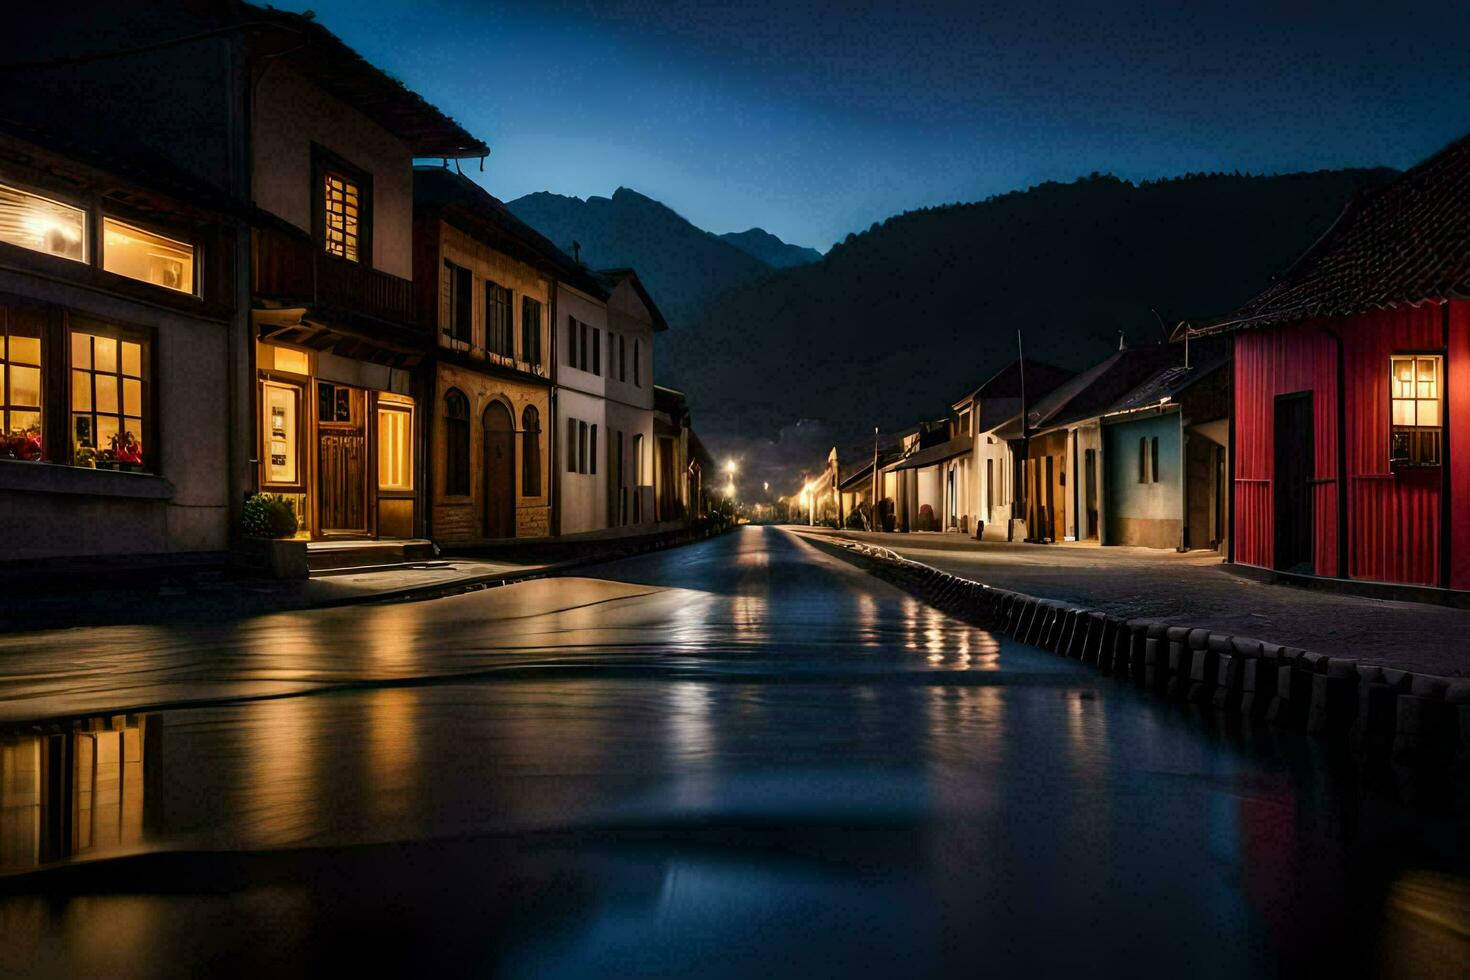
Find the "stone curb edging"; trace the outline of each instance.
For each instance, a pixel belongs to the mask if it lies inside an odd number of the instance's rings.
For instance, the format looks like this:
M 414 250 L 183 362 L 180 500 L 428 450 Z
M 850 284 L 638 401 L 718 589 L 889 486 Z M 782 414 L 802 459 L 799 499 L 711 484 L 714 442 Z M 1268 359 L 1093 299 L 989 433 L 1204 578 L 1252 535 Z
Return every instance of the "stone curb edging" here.
M 1470 782 L 1470 678 L 1450 678 L 1366 664 L 1260 640 L 1142 620 L 1125 620 L 1101 612 L 986 585 L 907 559 L 888 549 L 839 538 L 831 543 L 871 560 L 871 571 L 947 613 L 1028 644 L 1078 660 L 1166 699 L 1272 723 L 1283 728 L 1343 742 L 1361 759 L 1390 766 L 1397 773 L 1436 780 Z

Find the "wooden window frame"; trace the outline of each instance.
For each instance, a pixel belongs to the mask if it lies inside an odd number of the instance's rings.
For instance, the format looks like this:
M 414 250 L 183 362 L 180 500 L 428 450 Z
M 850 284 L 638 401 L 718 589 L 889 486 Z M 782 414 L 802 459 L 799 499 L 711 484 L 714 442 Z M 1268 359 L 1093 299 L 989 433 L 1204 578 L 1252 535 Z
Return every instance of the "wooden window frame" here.
M 542 365 L 541 330 L 543 305 L 540 300 L 530 296 L 522 295 L 521 310 L 521 345 L 520 360 L 534 367 Z
M 39 417 L 40 433 L 40 456 L 34 460 L 26 460 L 25 456 L 12 457 L 24 461 L 47 462 L 47 435 L 51 427 L 47 402 L 51 386 L 49 377 L 47 324 L 41 322 L 35 329 L 36 337 L 13 324 L 10 304 L 0 303 L 0 439 L 5 441 L 4 454 L 17 449 L 23 453 L 28 451 L 23 437 L 12 437 L 10 433 L 10 417 L 12 413 L 34 413 Z M 37 402 L 36 406 L 12 404 L 11 383 L 13 372 L 17 367 L 37 370 Z M 12 336 L 36 339 L 38 349 L 37 364 L 16 364 L 11 353 L 10 340 Z M 11 438 L 18 438 L 20 442 L 11 445 Z M 1 454 L 0 458 L 13 458 Z
M 269 438 L 264 423 L 257 427 L 257 458 L 260 462 L 260 483 L 262 490 L 307 494 L 309 485 L 308 433 L 314 420 L 308 420 L 308 390 L 312 385 L 312 380 L 274 370 L 261 370 L 257 383 L 257 395 L 263 418 L 265 401 L 263 394 L 266 384 L 295 389 L 297 400 L 296 444 L 297 461 L 297 478 L 293 483 L 269 480 L 269 464 L 267 458 Z
M 64 382 L 60 393 L 65 436 L 66 460 L 69 465 L 78 466 L 75 443 L 74 414 L 87 414 L 93 419 L 93 440 L 98 443 L 96 419 L 99 414 L 117 417 L 121 422 L 127 419 L 124 380 L 138 380 L 140 392 L 141 431 L 138 435 L 143 450 L 143 461 L 139 466 L 140 473 L 161 473 L 161 457 L 158 451 L 157 402 L 153 380 L 156 375 L 156 340 L 152 330 L 87 316 L 64 310 L 60 344 L 60 358 Z M 88 368 L 77 368 L 72 361 L 73 334 L 111 338 L 119 344 L 116 371 L 102 372 L 118 379 L 117 402 L 119 407 L 117 413 L 99 413 L 96 402 L 95 344 L 93 352 L 93 365 Z M 75 373 L 79 369 L 89 375 L 91 409 L 84 413 L 73 410 Z M 121 342 L 140 344 L 140 375 L 136 378 L 123 374 Z M 99 454 L 105 448 L 97 444 L 93 450 Z M 43 415 L 43 438 L 46 423 Z
M 1447 409 L 1445 366 L 1447 359 L 1443 350 L 1404 350 L 1391 352 L 1389 356 L 1389 464 L 1392 471 L 1433 468 L 1443 465 L 1444 451 L 1444 437 Z M 1394 391 L 1396 380 L 1393 372 L 1394 362 L 1400 360 L 1413 360 L 1414 379 L 1411 383 L 1418 387 L 1418 361 L 1431 360 L 1435 362 L 1435 394 L 1432 399 L 1437 403 L 1438 425 L 1417 425 L 1418 402 L 1430 400 L 1419 398 L 1416 391 L 1413 397 L 1405 398 L 1396 397 Z M 1395 422 L 1394 408 L 1397 402 L 1409 402 L 1415 405 L 1416 425 L 1402 425 Z
M 382 393 L 378 393 L 371 406 L 372 420 L 371 436 L 373 441 L 374 473 L 371 483 L 380 499 L 414 498 L 417 484 L 417 459 L 415 403 L 383 397 Z M 409 485 L 405 487 L 387 487 L 382 484 L 379 470 L 382 449 L 379 416 L 386 413 L 397 413 L 408 417 L 407 431 L 409 459 L 408 470 Z
M 440 409 L 444 423 L 444 495 L 446 499 L 467 500 L 473 497 L 473 440 L 470 422 L 473 408 L 466 394 L 457 387 L 452 386 L 446 389 L 440 400 Z M 449 462 L 453 453 L 451 441 L 454 437 L 454 425 L 457 421 L 463 423 L 464 456 L 462 474 L 455 474 Z M 461 418 L 450 414 L 449 408 L 452 397 L 457 397 L 464 408 L 465 415 Z M 450 484 L 453 475 L 463 475 L 463 487 Z
M 332 260 L 347 263 L 364 268 L 373 268 L 373 214 L 374 206 L 373 183 L 371 174 L 323 146 L 312 143 L 312 224 L 313 236 L 318 252 Z M 358 209 L 358 256 L 355 261 L 333 253 L 327 248 L 325 182 L 328 173 L 357 184 L 359 198 Z
M 467 346 L 474 346 L 474 305 L 473 272 L 468 268 L 445 257 L 443 264 L 448 280 L 448 299 L 443 334 L 453 343 L 461 343 Z M 469 283 L 461 296 L 460 281 Z
M 161 290 L 170 295 L 202 299 L 204 267 L 203 248 L 196 236 L 184 234 L 180 229 L 137 218 L 109 209 L 99 213 L 96 222 L 98 226 L 97 239 L 99 243 L 96 267 L 106 275 L 130 282 L 138 282 L 151 289 Z M 129 229 L 161 238 L 178 245 L 187 246 L 191 253 L 191 281 L 187 290 L 177 289 L 106 269 L 106 225 L 110 221 Z
M 515 357 L 514 314 L 514 294 L 512 290 L 487 278 L 484 282 L 483 294 L 484 300 L 485 347 L 491 353 L 513 361 Z M 501 324 L 503 331 L 504 349 L 497 347 L 495 342 L 498 338 L 497 320 L 501 318 L 502 313 L 504 318 Z
M 521 419 L 522 431 L 522 461 L 521 497 L 536 498 L 542 496 L 542 484 L 540 438 L 541 430 L 539 409 L 533 405 L 527 405 L 523 410 Z

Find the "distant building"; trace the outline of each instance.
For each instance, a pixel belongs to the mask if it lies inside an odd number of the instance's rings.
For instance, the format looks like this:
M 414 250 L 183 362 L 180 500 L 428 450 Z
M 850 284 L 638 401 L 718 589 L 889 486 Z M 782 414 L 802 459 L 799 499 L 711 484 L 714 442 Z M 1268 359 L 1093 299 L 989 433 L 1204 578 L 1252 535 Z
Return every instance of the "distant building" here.
M 1021 486 L 1017 498 L 1023 504 L 1026 540 L 1049 542 L 1099 540 L 1103 514 L 1103 468 L 1101 464 L 1101 417 L 1108 407 L 1168 363 L 1174 353 L 1166 344 L 1144 348 L 1118 351 L 1100 363 L 1057 386 L 1051 393 L 1033 403 L 1029 396 L 1024 420 L 1019 416 L 995 431 L 999 438 L 1019 441 L 1025 446 Z
M 431 325 L 432 410 L 429 425 L 431 536 L 442 543 L 461 546 L 513 538 L 545 536 L 553 532 L 553 469 L 556 440 L 552 407 L 554 343 L 553 324 L 558 296 L 578 289 L 601 299 L 601 288 L 588 274 L 473 181 L 444 167 L 419 167 L 414 176 L 416 253 L 419 263 L 417 286 L 421 321 Z
M 1020 438 L 1007 439 L 998 434 L 1000 428 L 1019 415 L 1024 398 L 1033 405 L 1074 376 L 1074 372 L 1029 358 L 1011 362 L 974 390 L 951 406 L 958 436 L 970 439 L 970 448 L 947 461 L 946 481 L 955 487 L 949 527 L 994 540 L 1010 540 L 1014 534 L 1011 525 L 1013 504 L 1017 496 L 1021 454 Z
M 1263 292 L 1228 317 L 1180 325 L 1180 336 L 1228 335 L 1233 345 L 1233 560 L 1246 565 L 1312 576 L 1459 589 L 1470 588 L 1470 430 L 1470 414 L 1470 140 L 1467 136 L 1388 184 L 1361 194 L 1351 202 L 1329 231 Z
M 1227 496 L 1227 458 L 1230 393 L 1228 345 L 1200 343 L 1189 353 L 1189 364 L 1185 366 L 1183 345 L 1174 345 L 1178 363 L 1163 368 L 1108 408 L 1101 418 L 1101 457 L 1103 469 L 1101 543 L 1184 550 L 1221 548 L 1228 529 Z
M 649 524 L 659 521 L 655 482 L 656 466 L 654 439 L 654 335 L 668 329 L 668 323 L 633 269 L 610 269 L 594 273 L 608 295 L 605 354 L 601 359 L 605 364 L 606 472 L 608 503 L 607 526 L 618 527 Z M 583 473 L 573 473 L 568 457 L 567 480 Z M 571 422 L 562 423 L 571 437 Z

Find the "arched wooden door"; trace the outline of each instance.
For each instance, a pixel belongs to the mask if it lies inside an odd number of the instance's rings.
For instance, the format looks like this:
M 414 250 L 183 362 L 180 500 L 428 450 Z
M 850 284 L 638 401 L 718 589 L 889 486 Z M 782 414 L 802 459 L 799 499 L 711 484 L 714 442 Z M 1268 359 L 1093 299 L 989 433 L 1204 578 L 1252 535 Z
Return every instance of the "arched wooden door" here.
M 483 436 L 483 533 L 486 538 L 509 538 L 515 536 L 515 437 L 513 421 L 509 411 L 497 400 L 489 405 L 482 416 Z

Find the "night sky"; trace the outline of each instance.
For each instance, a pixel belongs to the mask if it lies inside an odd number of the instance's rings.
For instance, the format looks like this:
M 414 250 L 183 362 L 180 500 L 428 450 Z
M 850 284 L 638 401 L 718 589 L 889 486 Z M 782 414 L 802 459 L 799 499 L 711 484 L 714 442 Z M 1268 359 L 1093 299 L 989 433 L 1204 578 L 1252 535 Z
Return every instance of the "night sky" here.
M 1360 165 L 1407 166 L 1470 129 L 1470 4 L 1357 3 L 1093 3 L 855 2 L 820 5 L 791 0 L 674 3 L 640 0 L 525 4 L 443 0 L 411 4 L 393 0 L 288 0 L 285 9 L 314 9 L 327 27 L 451 114 L 493 146 L 483 183 L 504 200 L 542 189 L 584 197 L 628 186 L 666 203 L 702 227 L 720 233 L 759 225 L 793 242 L 821 247 L 904 209 L 964 200 L 1098 170 L 1136 179 L 1208 170 L 1272 172 Z

